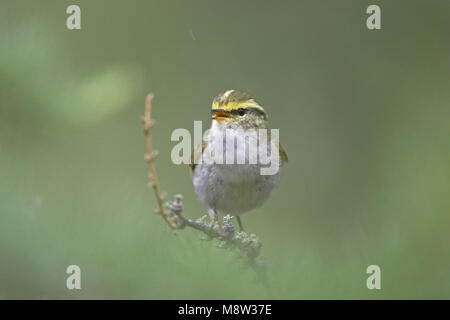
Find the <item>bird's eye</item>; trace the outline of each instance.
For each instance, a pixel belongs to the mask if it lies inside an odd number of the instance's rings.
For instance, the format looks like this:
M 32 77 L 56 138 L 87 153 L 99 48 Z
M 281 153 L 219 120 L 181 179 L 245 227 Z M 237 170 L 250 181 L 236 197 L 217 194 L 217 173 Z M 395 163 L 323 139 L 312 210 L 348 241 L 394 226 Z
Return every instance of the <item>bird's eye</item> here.
M 238 109 L 238 113 L 241 117 L 242 116 L 246 114 L 246 110 L 242 108 Z

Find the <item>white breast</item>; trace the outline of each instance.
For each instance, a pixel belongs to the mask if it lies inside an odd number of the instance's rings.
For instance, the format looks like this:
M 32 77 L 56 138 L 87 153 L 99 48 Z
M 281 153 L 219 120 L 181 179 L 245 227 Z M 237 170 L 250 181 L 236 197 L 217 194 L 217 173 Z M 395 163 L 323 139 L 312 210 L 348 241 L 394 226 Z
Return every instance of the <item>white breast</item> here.
M 231 135 L 235 142 L 234 144 L 220 144 L 219 140 L 209 139 L 212 137 L 216 137 L 223 134 L 223 127 L 215 121 L 206 140 L 206 146 L 204 154 L 211 155 L 215 155 L 221 152 L 224 160 L 231 152 L 235 155 L 235 159 L 245 159 L 245 164 L 236 164 L 218 163 L 212 159 L 208 159 L 204 163 L 198 164 L 193 174 L 193 180 L 195 192 L 198 198 L 207 210 L 213 209 L 224 214 L 238 215 L 262 205 L 269 197 L 271 193 L 278 183 L 280 172 L 272 175 L 261 175 L 261 165 L 257 163 L 255 164 L 249 164 L 248 144 L 257 143 L 257 140 L 242 137 L 238 131 L 228 130 L 227 133 Z

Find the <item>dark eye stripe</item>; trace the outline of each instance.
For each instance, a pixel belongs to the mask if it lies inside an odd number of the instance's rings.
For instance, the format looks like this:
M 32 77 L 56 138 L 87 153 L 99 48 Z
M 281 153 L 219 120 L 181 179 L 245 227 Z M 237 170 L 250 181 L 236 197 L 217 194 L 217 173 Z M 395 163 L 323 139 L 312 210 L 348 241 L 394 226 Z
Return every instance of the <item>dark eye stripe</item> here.
M 223 110 L 225 109 L 211 109 L 211 113 L 219 112 L 220 113 L 228 113 L 230 112 Z
M 258 108 L 253 107 L 246 109 L 249 110 L 251 112 L 263 117 L 266 121 L 267 117 L 266 113 L 262 110 Z
M 238 108 L 240 109 L 234 109 L 229 112 L 234 115 L 238 115 L 242 116 L 246 114 L 247 112 L 247 110 L 242 108 Z
M 258 115 L 264 118 L 265 119 L 267 119 L 266 113 L 262 110 L 258 108 L 252 107 L 248 108 L 245 108 L 245 113 L 249 113 L 250 112 Z M 239 110 L 242 109 L 242 108 L 238 109 L 229 110 L 219 109 L 212 109 L 211 112 L 212 113 L 218 112 L 228 114 L 239 115 Z

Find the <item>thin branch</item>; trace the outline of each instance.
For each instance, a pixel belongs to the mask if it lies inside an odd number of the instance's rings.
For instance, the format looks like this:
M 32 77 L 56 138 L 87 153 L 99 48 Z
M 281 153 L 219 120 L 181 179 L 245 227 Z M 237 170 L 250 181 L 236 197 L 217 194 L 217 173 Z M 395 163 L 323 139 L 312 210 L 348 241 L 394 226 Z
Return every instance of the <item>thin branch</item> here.
M 145 112 L 143 123 L 144 127 L 144 132 L 146 139 L 146 147 L 147 153 L 145 159 L 148 164 L 149 172 L 149 176 L 150 182 L 154 192 L 158 207 L 157 212 L 162 215 L 167 224 L 173 229 L 176 229 L 176 225 L 172 223 L 169 218 L 168 213 L 164 210 L 163 201 L 163 197 L 160 195 L 157 182 L 156 173 L 153 162 L 157 155 L 152 149 L 151 129 L 152 127 L 151 117 L 152 101 L 155 96 L 151 93 L 147 95 L 146 101 Z

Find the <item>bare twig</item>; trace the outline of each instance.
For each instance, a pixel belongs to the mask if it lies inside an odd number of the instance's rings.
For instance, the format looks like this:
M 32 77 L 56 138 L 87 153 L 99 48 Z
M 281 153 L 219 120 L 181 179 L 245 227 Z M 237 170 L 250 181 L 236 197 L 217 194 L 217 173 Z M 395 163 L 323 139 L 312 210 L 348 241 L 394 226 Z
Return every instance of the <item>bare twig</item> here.
M 157 155 L 152 149 L 151 129 L 152 125 L 151 118 L 151 114 L 152 102 L 154 95 L 151 93 L 147 95 L 146 102 L 145 113 L 143 121 L 144 128 L 144 132 L 146 139 L 146 145 L 147 153 L 145 159 L 148 164 L 149 170 L 149 177 L 157 202 L 158 207 L 157 212 L 162 215 L 167 224 L 173 229 L 176 229 L 176 225 L 173 224 L 169 218 L 168 213 L 164 209 L 163 202 L 163 198 L 160 194 L 158 188 L 155 168 L 154 167 L 153 162 Z

